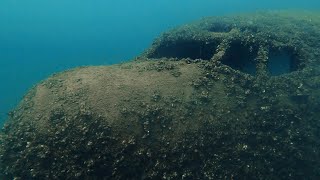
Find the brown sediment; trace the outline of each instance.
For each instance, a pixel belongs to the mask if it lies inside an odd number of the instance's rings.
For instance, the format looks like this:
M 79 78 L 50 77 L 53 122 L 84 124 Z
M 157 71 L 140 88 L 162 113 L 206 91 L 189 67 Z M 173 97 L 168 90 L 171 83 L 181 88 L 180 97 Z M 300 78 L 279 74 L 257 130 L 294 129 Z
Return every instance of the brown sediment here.
M 0 170 L 5 178 L 30 179 L 229 179 L 248 179 L 254 177 L 258 179 L 316 179 L 320 177 L 319 128 L 320 64 L 318 55 L 320 31 L 320 17 L 319 13 L 281 11 L 208 18 L 177 28 L 165 33 L 154 41 L 153 45 L 134 61 L 116 65 L 78 68 L 56 74 L 31 89 L 11 115 L 0 136 Z M 283 71 L 274 65 L 285 67 Z

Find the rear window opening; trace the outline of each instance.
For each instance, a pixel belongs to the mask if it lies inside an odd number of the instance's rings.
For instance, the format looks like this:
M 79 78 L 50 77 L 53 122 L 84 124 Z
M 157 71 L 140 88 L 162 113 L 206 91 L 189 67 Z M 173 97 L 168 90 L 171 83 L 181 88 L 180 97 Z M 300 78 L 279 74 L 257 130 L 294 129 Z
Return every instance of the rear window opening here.
M 173 58 L 184 59 L 182 58 L 199 59 L 208 60 L 212 58 L 212 57 L 215 52 L 217 45 L 217 43 L 213 42 L 206 42 L 190 40 L 188 41 L 178 41 L 172 42 L 165 44 L 159 46 L 152 54 L 147 57 L 150 58 L 164 58 L 162 57 L 169 58 Z
M 232 30 L 232 26 L 229 24 L 218 22 L 214 23 L 210 26 L 212 27 L 209 27 L 208 31 L 212 32 L 221 33 L 226 33 L 231 31 Z
M 234 69 L 248 74 L 255 75 L 256 73 L 256 65 L 255 61 L 254 61 L 257 55 L 257 48 L 255 47 L 248 47 L 244 45 L 239 42 L 234 42 L 230 44 L 230 48 L 227 50 L 225 55 L 222 59 L 221 62 L 226 65 L 229 66 Z
M 300 65 L 298 58 L 294 55 L 293 51 L 289 50 L 283 50 L 279 51 L 270 51 L 269 55 L 268 64 L 268 70 L 271 76 L 276 76 L 292 72 L 298 70 Z

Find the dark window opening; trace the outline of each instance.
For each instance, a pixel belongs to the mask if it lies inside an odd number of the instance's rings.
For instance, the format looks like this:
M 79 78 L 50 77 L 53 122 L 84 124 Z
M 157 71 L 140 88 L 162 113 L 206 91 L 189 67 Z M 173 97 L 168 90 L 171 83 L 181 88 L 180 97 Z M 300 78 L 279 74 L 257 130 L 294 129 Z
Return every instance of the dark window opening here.
M 281 51 L 270 51 L 269 55 L 268 64 L 268 70 L 271 75 L 274 76 L 282 75 L 283 74 L 298 70 L 299 66 L 299 62 L 298 58 L 295 57 L 294 53 L 292 53 L 293 51 L 288 50 L 285 50 Z
M 149 58 L 160 58 L 164 57 L 169 58 L 176 58 L 181 59 L 183 58 L 200 59 L 208 60 L 212 58 L 212 57 L 215 52 L 217 44 L 213 42 L 191 41 L 193 40 L 189 41 L 182 41 L 172 42 L 168 44 L 159 46 L 155 51 L 153 54 L 149 55 Z
M 228 24 L 217 22 L 215 24 L 214 22 L 208 30 L 211 32 L 224 33 L 230 32 L 232 30 L 232 26 Z
M 229 66 L 234 69 L 248 74 L 255 75 L 256 73 L 256 65 L 255 61 L 254 61 L 257 55 L 257 47 L 249 47 L 245 46 L 239 42 L 235 42 L 230 44 L 230 48 L 226 51 L 226 53 L 221 62 L 226 65 Z

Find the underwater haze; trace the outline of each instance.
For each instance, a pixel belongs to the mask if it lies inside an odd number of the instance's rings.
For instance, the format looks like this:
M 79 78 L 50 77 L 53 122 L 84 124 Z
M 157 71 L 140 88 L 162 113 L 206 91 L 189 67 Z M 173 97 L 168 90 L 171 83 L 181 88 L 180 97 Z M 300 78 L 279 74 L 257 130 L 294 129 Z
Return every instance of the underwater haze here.
M 53 73 L 79 66 L 92 65 L 105 65 L 118 63 L 129 60 L 143 52 L 159 34 L 168 29 L 207 16 L 222 15 L 261 10 L 285 9 L 320 10 L 320 0 L 314 0 L 280 0 L 259 1 L 253 0 L 168 0 L 119 0 L 115 1 L 105 0 L 88 1 L 82 0 L 77 1 L 65 0 L 46 1 L 36 0 L 23 1 L 13 0 L 1 0 L 0 5 L 0 77 L 1 84 L 0 93 L 0 126 L 5 120 L 8 112 L 14 108 L 29 89 L 38 82 L 46 78 Z

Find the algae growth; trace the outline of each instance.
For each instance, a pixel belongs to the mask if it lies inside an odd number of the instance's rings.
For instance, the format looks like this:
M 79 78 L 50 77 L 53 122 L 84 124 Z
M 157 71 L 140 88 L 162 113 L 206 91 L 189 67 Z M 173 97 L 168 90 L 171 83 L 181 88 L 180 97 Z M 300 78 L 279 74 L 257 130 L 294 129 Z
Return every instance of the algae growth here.
M 136 60 L 118 65 L 89 67 L 82 67 L 56 74 L 41 82 L 26 95 L 19 105 L 11 114 L 0 135 L 0 167 L 3 178 L 28 179 L 316 179 L 320 178 L 320 124 L 319 119 L 320 111 L 320 67 L 319 51 L 320 45 L 320 13 L 275 11 L 234 16 L 211 17 L 165 32 Z

